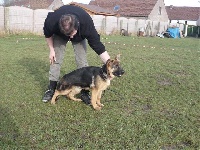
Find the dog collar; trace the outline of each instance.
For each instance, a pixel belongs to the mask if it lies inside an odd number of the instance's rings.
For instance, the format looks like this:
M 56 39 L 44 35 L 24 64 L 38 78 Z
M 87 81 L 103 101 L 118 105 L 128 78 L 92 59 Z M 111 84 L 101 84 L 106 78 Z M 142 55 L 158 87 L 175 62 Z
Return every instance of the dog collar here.
M 105 73 L 101 67 L 101 71 L 100 75 L 103 80 L 107 80 L 107 79 L 111 80 L 114 79 L 110 76 L 108 76 L 108 74 L 106 72 Z
M 101 69 L 100 75 L 103 80 L 109 79 L 108 78 L 108 77 L 107 73 L 104 72 L 102 68 Z
M 108 79 L 108 75 L 107 74 L 103 72 L 101 77 L 105 80 Z

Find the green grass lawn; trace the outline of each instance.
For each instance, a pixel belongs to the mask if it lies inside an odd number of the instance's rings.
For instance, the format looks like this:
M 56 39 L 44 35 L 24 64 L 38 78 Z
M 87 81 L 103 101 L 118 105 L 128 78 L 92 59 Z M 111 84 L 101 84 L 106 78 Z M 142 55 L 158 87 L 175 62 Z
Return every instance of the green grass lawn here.
M 0 98 L 0 149 L 4 150 L 25 149 L 42 149 L 46 150 L 55 149 L 82 149 L 87 150 L 97 149 L 158 150 L 172 150 L 178 149 L 195 150 L 200 149 L 200 40 L 195 38 L 173 39 L 127 37 L 115 36 L 102 36 L 102 40 L 111 56 L 114 57 L 119 53 L 121 54 L 121 63 L 126 73 L 120 78 L 115 78 L 112 82 L 108 90 L 103 93 L 102 102 L 105 105 L 101 111 L 95 111 L 90 107 L 81 102 L 77 102 L 71 101 L 63 97 L 60 98 L 55 106 L 41 101 L 48 84 L 49 58 L 48 60 L 49 51 L 46 43 L 44 37 L 29 35 L 0 36 L 0 78 L 1 84 L 0 89 L 1 93 Z M 67 49 L 61 72 L 62 75 L 76 69 L 72 47 L 69 42 Z M 101 66 L 102 63 L 97 55 L 88 47 L 88 60 L 90 65 Z

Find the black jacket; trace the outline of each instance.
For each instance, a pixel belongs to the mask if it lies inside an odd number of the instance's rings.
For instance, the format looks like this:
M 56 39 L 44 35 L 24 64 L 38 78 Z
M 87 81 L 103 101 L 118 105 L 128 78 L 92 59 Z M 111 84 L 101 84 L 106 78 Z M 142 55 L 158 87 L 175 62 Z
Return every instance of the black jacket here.
M 55 34 L 58 35 L 67 41 L 69 41 L 69 36 L 66 36 L 60 32 L 59 27 L 59 21 L 60 17 L 64 14 L 72 14 L 76 16 L 79 21 L 80 24 L 76 35 L 71 39 L 70 40 L 75 42 L 79 42 L 85 39 L 87 39 L 90 46 L 98 55 L 103 54 L 101 53 L 105 52 L 105 46 L 101 43 L 99 34 L 98 34 L 96 30 L 92 19 L 88 13 L 79 7 L 74 6 L 70 5 L 65 5 L 61 7 L 53 12 L 49 12 L 46 19 L 45 20 L 44 26 L 43 28 L 45 37 L 48 38 Z

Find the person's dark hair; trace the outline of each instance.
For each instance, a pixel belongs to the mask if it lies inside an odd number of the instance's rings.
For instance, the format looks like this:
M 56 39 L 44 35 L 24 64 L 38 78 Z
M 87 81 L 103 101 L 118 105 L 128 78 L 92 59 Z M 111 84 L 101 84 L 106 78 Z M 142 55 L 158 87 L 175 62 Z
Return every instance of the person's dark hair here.
M 62 15 L 59 21 L 59 27 L 61 32 L 66 35 L 70 35 L 70 33 L 74 30 L 78 30 L 79 25 L 79 21 L 77 19 L 75 15 L 69 14 L 65 14 L 67 15 Z

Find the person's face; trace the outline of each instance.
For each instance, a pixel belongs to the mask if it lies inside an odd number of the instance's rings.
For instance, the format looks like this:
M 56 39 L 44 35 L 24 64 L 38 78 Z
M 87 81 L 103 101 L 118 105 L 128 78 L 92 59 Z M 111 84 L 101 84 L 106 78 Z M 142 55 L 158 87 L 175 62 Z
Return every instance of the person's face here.
M 74 36 L 77 32 L 78 31 L 74 29 L 73 31 L 72 29 L 72 32 L 68 34 L 65 34 L 65 35 L 70 37 L 71 38 L 75 37 Z M 65 25 L 64 28 L 65 31 L 69 30 L 69 25 Z
M 72 38 L 76 35 L 77 31 L 77 30 L 74 29 L 70 34 L 70 36 L 69 34 L 70 38 Z

